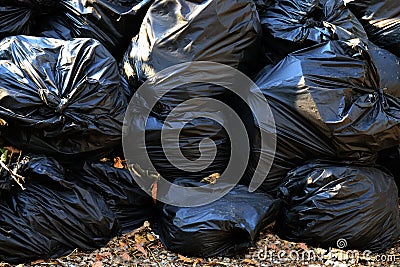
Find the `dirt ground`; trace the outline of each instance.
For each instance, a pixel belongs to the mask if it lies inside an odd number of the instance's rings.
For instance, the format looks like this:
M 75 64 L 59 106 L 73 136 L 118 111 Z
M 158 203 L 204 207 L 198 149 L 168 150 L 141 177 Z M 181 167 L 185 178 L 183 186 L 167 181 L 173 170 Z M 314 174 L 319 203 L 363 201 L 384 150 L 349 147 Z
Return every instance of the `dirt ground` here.
M 143 227 L 110 241 L 108 245 L 91 253 L 76 251 L 65 257 L 53 260 L 39 261 L 27 264 L 13 265 L 19 267 L 38 266 L 64 266 L 68 267 L 83 266 L 101 267 L 106 266 L 138 266 L 171 267 L 186 266 L 190 267 L 203 266 L 231 266 L 235 267 L 254 266 L 308 266 L 312 267 L 325 266 L 345 267 L 349 266 L 400 266 L 400 243 L 396 244 L 384 254 L 371 254 L 367 251 L 346 251 L 334 248 L 328 250 L 309 246 L 303 243 L 295 243 L 282 240 L 271 232 L 271 227 L 264 230 L 261 234 L 256 246 L 252 248 L 244 255 L 239 255 L 230 258 L 220 257 L 202 259 L 186 257 L 166 250 L 146 222 Z M 0 267 L 11 267 L 12 265 L 0 263 Z

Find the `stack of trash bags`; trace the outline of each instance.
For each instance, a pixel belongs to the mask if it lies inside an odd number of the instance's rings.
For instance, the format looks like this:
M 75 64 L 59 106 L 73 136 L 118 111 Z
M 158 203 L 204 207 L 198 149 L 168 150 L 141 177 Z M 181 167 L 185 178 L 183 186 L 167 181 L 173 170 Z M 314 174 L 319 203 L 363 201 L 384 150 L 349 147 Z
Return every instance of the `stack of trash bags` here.
M 179 0 L 73 0 L 52 1 L 38 0 L 0 0 L 0 136 L 6 150 L 1 149 L 0 190 L 0 262 L 19 263 L 63 256 L 77 249 L 90 251 L 105 245 L 114 237 L 134 230 L 148 220 L 167 249 L 189 256 L 205 257 L 238 255 L 255 244 L 261 230 L 274 223 L 274 231 L 283 238 L 322 247 L 334 247 L 338 239 L 346 239 L 348 249 L 383 251 L 397 242 L 400 234 L 400 223 L 397 185 L 400 181 L 400 70 L 398 27 L 400 18 L 395 1 L 289 0 L 207 0 L 201 1 Z M 196 102 L 210 114 L 219 115 L 219 122 L 204 116 L 188 120 L 191 114 L 168 115 L 183 102 L 199 98 L 215 99 L 230 106 L 237 112 L 247 128 L 251 154 L 245 173 L 238 184 L 223 197 L 209 204 L 195 207 L 182 207 L 156 201 L 153 187 L 143 188 L 136 183 L 149 173 L 133 171 L 130 166 L 113 164 L 113 156 L 121 156 L 125 113 L 130 112 L 128 125 L 133 133 L 146 132 L 146 151 L 157 172 L 174 184 L 187 187 L 204 185 L 204 178 L 225 171 L 232 156 L 230 136 L 224 127 L 229 118 L 219 107 Z M 146 100 L 135 94 L 143 83 L 153 79 L 164 69 L 192 61 L 212 61 L 237 69 L 252 78 L 258 88 L 247 88 L 247 102 L 259 107 L 269 107 L 274 119 L 275 128 L 260 123 L 246 104 L 225 87 L 201 82 L 177 86 L 164 95 L 156 90 L 145 92 L 160 99 L 147 118 L 141 111 L 149 106 Z M 218 149 L 215 158 L 207 168 L 199 172 L 188 172 L 176 167 L 165 154 L 166 149 L 161 139 L 164 130 L 180 130 L 179 148 L 187 160 L 196 161 L 204 151 Z M 260 170 L 264 181 L 256 191 L 250 189 L 255 172 Z M 134 160 L 142 170 L 152 169 L 139 152 Z M 276 149 L 272 149 L 262 135 L 276 135 Z M 203 144 L 204 139 L 212 140 L 214 144 Z M 164 194 L 176 194 L 167 188 Z M 230 186 L 216 180 L 219 186 Z

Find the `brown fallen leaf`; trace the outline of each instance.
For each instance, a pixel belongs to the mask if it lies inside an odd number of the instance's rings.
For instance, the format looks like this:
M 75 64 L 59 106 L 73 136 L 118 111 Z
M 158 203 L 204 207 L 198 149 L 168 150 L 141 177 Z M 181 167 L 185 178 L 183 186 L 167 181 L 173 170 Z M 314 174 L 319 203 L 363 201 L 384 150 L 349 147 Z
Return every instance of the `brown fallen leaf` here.
M 94 267 L 102 267 L 103 265 L 101 261 L 97 261 L 91 266 Z
M 146 236 L 148 240 L 148 241 L 152 242 L 156 240 L 156 239 L 152 234 L 148 233 Z
M 268 246 L 269 249 L 278 251 L 278 247 L 273 243 L 270 243 Z
M 195 261 L 182 255 L 178 254 L 178 256 L 179 260 L 184 262 L 185 263 L 192 263 Z
M 210 175 L 209 176 L 202 179 L 201 182 L 211 184 L 216 184 L 217 180 L 219 179 L 221 175 L 219 173 L 215 173 Z
M 199 264 L 203 263 L 203 259 L 199 258 L 198 258 L 194 261 L 193 266 L 194 267 L 198 266 L 196 265 Z
M 124 252 L 120 254 L 120 257 L 124 260 L 128 262 L 131 261 L 131 257 L 125 252 Z
M 0 126 L 7 126 L 8 124 L 6 121 L 0 118 Z
M 30 263 L 32 264 L 30 265 L 35 265 L 40 264 L 46 262 L 43 260 L 38 260 Z
M 155 180 L 152 185 L 151 188 L 152 198 L 154 203 L 156 204 L 157 202 L 157 198 L 158 184 L 158 180 Z
M 7 149 L 9 153 L 9 154 L 13 155 L 14 154 L 20 154 L 21 152 L 20 150 L 11 146 L 6 146 L 5 149 Z
M 110 252 L 102 252 L 104 253 L 100 253 L 99 255 L 104 258 L 107 258 L 112 257 L 112 253 Z
M 142 234 L 138 233 L 140 234 L 135 234 L 134 237 L 135 242 L 143 246 L 144 245 L 148 244 L 148 240 L 146 236 L 145 237 L 145 233 Z
M 126 249 L 124 248 L 128 245 L 127 244 L 121 241 L 120 240 L 119 245 L 120 249 Z
M 122 161 L 120 157 L 116 157 L 115 159 L 114 157 L 114 167 L 119 169 L 123 169 L 124 167 L 122 163 Z
M 101 261 L 103 258 L 101 255 L 97 254 L 96 255 L 95 260 L 97 261 Z
M 148 258 L 148 254 L 146 250 L 141 245 L 137 243 L 135 243 L 134 248 L 140 252 L 147 258 Z
M 258 265 L 260 264 L 256 261 L 251 259 L 244 259 L 242 262 L 248 265 Z
M 304 243 L 299 243 L 297 244 L 298 246 L 299 247 L 305 251 L 309 251 L 309 250 L 308 246 Z

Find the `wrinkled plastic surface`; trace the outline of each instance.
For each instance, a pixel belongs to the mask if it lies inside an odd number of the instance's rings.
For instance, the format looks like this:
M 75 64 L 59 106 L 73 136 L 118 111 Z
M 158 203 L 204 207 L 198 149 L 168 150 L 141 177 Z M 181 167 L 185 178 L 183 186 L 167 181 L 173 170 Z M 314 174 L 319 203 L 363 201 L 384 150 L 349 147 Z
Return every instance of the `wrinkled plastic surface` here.
M 26 190 L 21 190 L 18 186 L 14 186 L 7 197 L 2 197 L 1 203 L 2 215 L 2 225 L 9 225 L 10 232 L 0 234 L 1 239 L 0 258 L 9 262 L 20 263 L 28 260 L 56 257 L 62 256 L 76 248 L 84 250 L 93 250 L 107 244 L 109 240 L 120 233 L 120 226 L 114 215 L 100 195 L 92 190 L 80 187 L 76 184 L 65 179 L 64 169 L 53 159 L 42 156 L 29 155 L 24 157 L 18 167 L 18 173 L 27 179 L 24 184 Z M 16 253 L 15 243 L 21 250 Z M 27 249 L 21 249 L 24 245 Z M 16 258 L 14 254 L 21 256 Z
M 120 222 L 123 232 L 129 232 L 143 225 L 143 221 L 151 221 L 154 216 L 156 209 L 152 198 L 136 184 L 134 178 L 127 169 L 120 169 L 113 167 L 111 163 L 86 163 L 81 171 L 74 172 L 73 174 L 77 183 L 84 188 L 90 188 L 102 196 L 110 209 L 114 214 L 115 218 Z
M 116 62 L 109 53 L 99 42 L 92 39 L 75 39 L 70 41 L 22 36 L 5 38 L 0 44 L 0 117 L 7 122 L 9 126 L 1 128 L 1 135 L 13 145 L 27 152 L 35 152 L 57 157 L 64 162 L 75 161 L 80 158 L 90 159 L 99 158 L 121 142 L 122 123 L 127 103 L 127 99 L 124 90 L 121 86 Z
M 68 40 L 74 38 L 92 38 L 100 41 L 110 52 L 115 58 L 120 59 L 128 46 L 131 40 L 138 32 L 144 16 L 152 0 L 131 0 L 127 1 L 121 0 L 116 1 L 108 0 L 96 0 L 92 1 L 80 0 L 61 0 L 57 5 L 57 10 L 47 16 L 43 16 L 39 21 L 38 35 L 48 37 Z
M 349 8 L 359 19 L 366 31 L 370 40 L 379 46 L 386 49 L 400 57 L 400 6 L 398 0 L 345 0 L 346 4 Z
M 254 244 L 260 230 L 274 221 L 280 209 L 280 201 L 270 196 L 260 192 L 249 193 L 247 187 L 241 185 L 237 185 L 226 195 L 220 199 L 212 203 L 198 207 L 185 208 L 167 205 L 160 205 L 159 224 L 159 229 L 160 239 L 167 248 L 175 252 L 185 255 L 200 257 L 223 256 L 232 256 L 242 252 Z M 203 184 L 190 181 L 181 180 L 176 183 L 182 186 L 200 186 Z
M 375 252 L 382 252 L 398 241 L 400 225 L 396 183 L 390 175 L 378 169 L 367 167 L 359 167 L 347 165 L 339 165 L 317 162 L 300 167 L 290 172 L 280 189 L 280 196 L 284 201 L 284 210 L 282 216 L 278 218 L 276 223 L 280 236 L 291 241 L 307 242 L 315 246 L 327 247 L 337 247 L 337 241 L 344 238 L 347 242 L 347 249 L 369 250 Z
M 19 6 L 14 3 L 10 3 L 13 1 L 0 1 L 0 39 L 8 36 L 22 34 L 31 34 L 34 27 L 35 27 L 34 22 L 31 18 L 33 15 L 34 11 L 29 8 L 25 6 Z
M 133 88 L 137 88 L 143 82 L 152 77 L 158 72 L 166 68 L 183 62 L 200 61 L 212 61 L 225 64 L 243 71 L 247 74 L 252 71 L 260 64 L 259 42 L 261 37 L 261 27 L 254 3 L 248 0 L 239 0 L 227 1 L 213 0 L 199 1 L 169 0 L 165 1 L 157 0 L 151 6 L 145 18 L 138 35 L 133 40 L 123 59 L 123 72 Z
M 38 232 L 32 227 L 28 225 L 26 221 L 22 218 L 6 203 L 2 203 L 0 206 L 0 223 L 1 227 L 0 234 L 0 258 L 2 262 L 7 262 L 11 264 L 17 264 L 32 261 L 39 259 L 45 259 L 51 255 L 55 258 L 68 254 L 74 250 L 72 248 L 64 246 L 58 242 Z
M 368 46 L 354 40 L 350 42 L 333 41 L 308 48 L 291 54 L 273 68 L 261 73 L 256 82 L 270 106 L 274 115 L 277 132 L 277 148 L 272 169 L 264 183 L 264 189 L 273 189 L 285 175 L 288 170 L 306 160 L 317 159 L 341 159 L 360 164 L 373 164 L 378 151 L 394 146 L 399 144 L 400 128 L 400 104 L 399 99 L 387 93 L 398 91 L 400 79 L 389 79 L 390 83 L 386 86 L 385 79 L 380 79 L 379 72 L 372 59 Z M 253 143 L 253 151 L 262 155 L 270 155 L 271 151 L 259 151 L 260 138 L 256 136 Z M 249 100 L 262 104 L 262 100 L 253 93 Z M 268 126 L 260 125 L 260 131 L 271 132 Z M 391 77 L 385 74 L 381 77 Z M 391 90 L 382 90 L 387 87 Z M 375 47 L 374 53 L 379 49 Z
M 342 0 L 277 0 L 275 3 L 260 13 L 260 17 L 264 36 L 264 45 L 269 59 L 273 62 L 281 59 L 290 53 L 303 48 L 328 41 L 337 40 L 347 40 L 355 38 L 368 38 L 361 24 L 345 5 Z
M 125 152 L 130 156 L 129 161 L 137 163 L 145 169 L 153 169 L 153 165 L 156 170 L 165 178 L 171 181 L 184 177 L 199 180 L 213 173 L 222 173 L 228 164 L 230 153 L 230 142 L 228 134 L 220 123 L 219 123 L 204 116 L 217 114 L 221 122 L 226 124 L 228 119 L 225 114 L 219 111 L 218 107 L 212 106 L 203 101 L 192 102 L 190 110 L 200 112 L 204 117 L 194 118 L 191 117 L 191 112 L 176 114 L 168 117 L 168 112 L 163 113 L 152 112 L 147 118 L 142 109 L 146 107 L 146 102 L 137 97 L 133 101 L 138 100 L 129 106 L 132 108 L 127 111 L 131 113 L 131 120 L 127 124 L 129 128 L 129 147 L 125 146 Z M 193 165 L 199 164 L 198 159 L 205 153 L 210 153 L 216 148 L 217 153 L 212 163 L 200 172 L 191 172 L 180 169 L 171 163 L 170 157 L 174 157 L 175 161 L 182 159 L 178 152 L 181 152 L 185 158 L 193 161 Z M 182 95 L 180 99 L 183 101 L 188 100 L 184 88 L 178 88 L 175 92 L 174 96 Z M 164 141 L 175 138 L 177 129 L 180 130 L 179 135 L 179 148 L 173 143 Z M 144 132 L 146 135 L 145 139 L 146 143 L 145 147 L 134 138 Z M 135 152 L 145 149 L 151 161 L 151 165 L 147 165 L 143 154 Z M 210 138 L 214 143 L 202 143 L 204 138 Z M 201 88 L 201 86 L 193 87 L 207 90 L 213 88 L 206 85 Z M 174 123 L 164 123 L 167 118 Z M 169 158 L 165 155 L 165 151 L 169 151 Z M 189 161 L 185 167 L 191 167 Z M 160 138 L 163 132 L 164 137 Z M 201 150 L 199 149 L 201 143 Z
M 258 48 L 261 35 L 261 30 L 254 2 L 247 0 L 223 1 L 217 0 L 197 1 L 169 0 L 167 1 L 155 1 L 151 6 L 145 18 L 138 36 L 134 38 L 130 47 L 125 54 L 122 64 L 122 70 L 132 89 L 136 89 L 145 81 L 154 77 L 157 72 L 180 63 L 195 61 L 211 61 L 225 64 L 248 73 L 253 71 L 262 56 Z M 207 97 L 226 101 L 228 89 L 204 83 L 194 83 L 173 88 L 164 96 L 155 90 L 149 93 L 160 99 L 149 118 L 141 116 L 143 109 L 147 109 L 148 104 L 140 99 L 133 105 L 132 115 L 134 119 L 130 124 L 133 132 L 138 131 L 146 131 L 146 148 L 151 159 L 157 170 L 165 177 L 172 180 L 180 177 L 203 178 L 213 173 L 222 173 L 228 164 L 230 149 L 229 137 L 223 128 L 222 123 L 226 123 L 227 119 L 219 107 L 212 107 L 203 101 L 192 102 L 193 111 L 199 111 L 213 115 L 218 114 L 221 119 L 222 124 L 204 117 L 190 120 L 191 112 L 170 116 L 171 123 L 164 123 L 170 111 L 186 100 L 192 100 L 196 98 Z M 217 147 L 217 155 L 214 162 L 205 170 L 201 172 L 185 172 L 173 166 L 164 154 L 164 150 L 176 150 L 176 147 L 161 146 L 161 132 L 163 125 L 167 134 L 181 127 L 182 123 L 189 120 L 180 134 L 180 147 L 184 156 L 195 164 L 201 154 L 199 150 L 199 142 L 206 138 L 212 139 Z M 210 151 L 214 149 L 214 144 L 202 144 L 203 151 Z M 135 161 L 145 168 L 149 169 L 140 157 L 144 155 L 138 155 Z M 172 139 L 170 134 L 164 140 Z M 144 130 L 144 123 L 147 119 L 147 124 Z

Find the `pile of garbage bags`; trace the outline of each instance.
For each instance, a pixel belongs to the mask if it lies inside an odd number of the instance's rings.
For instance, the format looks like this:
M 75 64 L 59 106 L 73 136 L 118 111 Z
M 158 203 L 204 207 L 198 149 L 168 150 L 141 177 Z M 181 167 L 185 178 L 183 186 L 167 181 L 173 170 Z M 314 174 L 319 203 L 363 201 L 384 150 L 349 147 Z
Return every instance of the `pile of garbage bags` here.
M 263 0 L 90 0 L 16 0 L 0 0 L 0 262 L 19 263 L 63 256 L 77 249 L 89 251 L 105 246 L 113 237 L 135 230 L 148 220 L 166 248 L 183 255 L 199 257 L 232 256 L 244 252 L 257 241 L 260 231 L 270 225 L 281 238 L 322 247 L 335 247 L 339 239 L 346 239 L 348 249 L 383 251 L 396 243 L 400 235 L 400 222 L 398 202 L 400 179 L 400 96 L 399 5 L 393 0 Z M 242 72 L 254 81 L 254 87 L 244 89 L 245 100 L 224 86 L 196 80 L 170 88 L 166 94 L 148 86 L 145 93 L 158 100 L 154 107 L 138 93 L 144 83 L 156 80 L 158 74 L 168 68 L 194 61 L 219 63 Z M 200 187 L 206 183 L 232 189 L 225 195 L 209 204 L 191 207 L 157 201 L 157 177 L 152 174 L 153 169 L 173 184 L 188 187 Z M 234 143 L 225 127 L 232 119 L 213 100 L 231 107 L 245 124 L 251 154 L 244 171 L 233 179 L 241 182 L 233 186 L 217 179 L 228 169 Z M 128 131 L 146 134 L 145 146 L 133 140 L 131 151 L 146 151 L 146 155 L 136 152 L 133 165 L 123 158 L 123 135 Z M 187 171 L 172 164 L 181 160 L 196 165 L 197 159 L 215 149 L 214 159 L 201 171 Z M 274 126 L 260 122 L 247 103 L 253 103 L 263 113 L 272 112 Z M 209 116 L 192 117 L 192 111 L 173 113 L 186 100 Z M 167 146 L 162 140 L 174 138 L 164 133 L 179 132 L 179 144 Z M 253 188 L 253 176 L 262 176 L 260 188 Z M 166 196 L 177 193 L 170 187 L 158 193 Z M 276 136 L 274 146 L 262 136 Z M 171 157 L 165 155 L 168 150 L 180 151 Z M 193 196 L 181 195 L 182 203 Z M 145 188 L 139 180 L 151 181 Z M 148 117 L 142 114 L 150 108 Z

